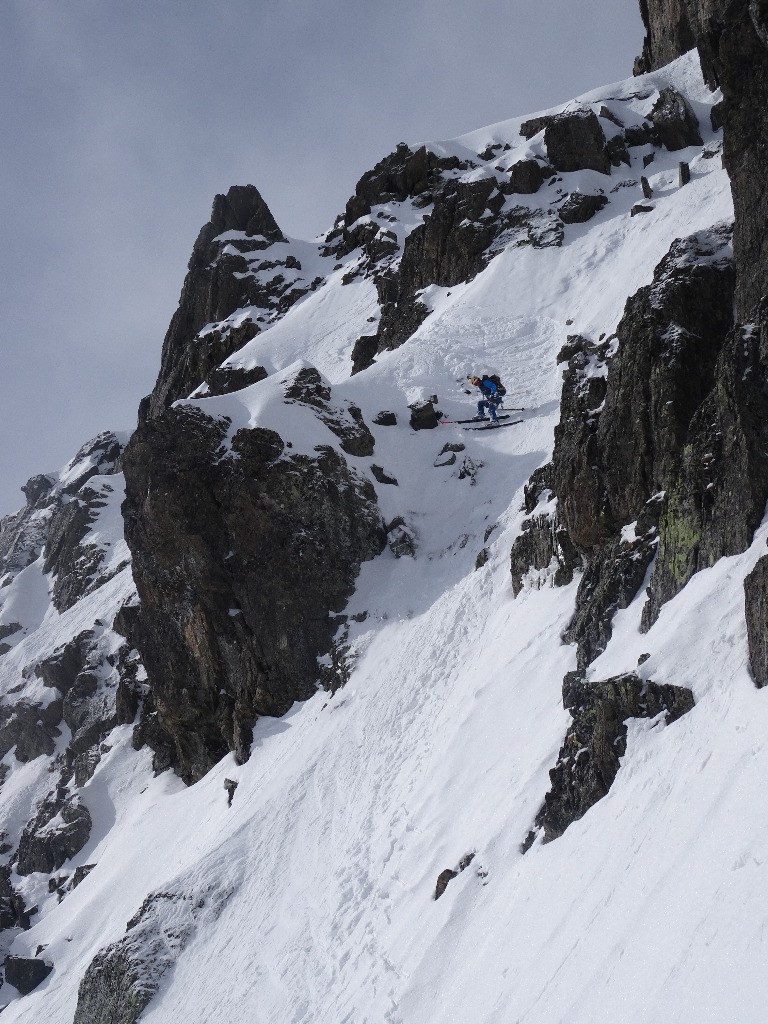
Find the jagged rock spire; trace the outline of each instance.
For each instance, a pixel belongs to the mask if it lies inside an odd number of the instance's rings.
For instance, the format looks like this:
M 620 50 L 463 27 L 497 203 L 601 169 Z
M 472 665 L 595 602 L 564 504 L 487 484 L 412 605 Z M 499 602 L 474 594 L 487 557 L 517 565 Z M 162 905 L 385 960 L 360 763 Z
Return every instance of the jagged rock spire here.
M 156 415 L 178 398 L 186 396 L 204 380 L 210 372 L 248 339 L 231 331 L 227 338 L 216 337 L 211 345 L 195 343 L 196 334 L 208 324 L 223 321 L 239 308 L 250 303 L 249 283 L 245 274 L 249 267 L 243 256 L 229 252 L 227 240 L 216 241 L 225 232 L 236 231 L 248 236 L 235 247 L 241 251 L 244 244 L 250 253 L 286 240 L 262 196 L 253 185 L 231 186 L 225 195 L 219 194 L 214 199 L 210 221 L 203 226 L 194 245 L 178 308 L 172 319 L 164 341 L 160 372 L 152 394 L 143 404 L 140 417 Z

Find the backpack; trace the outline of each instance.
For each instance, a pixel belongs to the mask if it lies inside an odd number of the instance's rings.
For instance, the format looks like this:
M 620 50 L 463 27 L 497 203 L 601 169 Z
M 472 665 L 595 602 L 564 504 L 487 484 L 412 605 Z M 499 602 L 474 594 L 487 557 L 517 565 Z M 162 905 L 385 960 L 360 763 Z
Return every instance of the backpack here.
M 506 388 L 502 383 L 499 376 L 496 374 L 491 375 L 486 375 L 484 379 L 488 379 L 494 383 L 497 389 L 497 394 L 502 398 L 506 393 Z

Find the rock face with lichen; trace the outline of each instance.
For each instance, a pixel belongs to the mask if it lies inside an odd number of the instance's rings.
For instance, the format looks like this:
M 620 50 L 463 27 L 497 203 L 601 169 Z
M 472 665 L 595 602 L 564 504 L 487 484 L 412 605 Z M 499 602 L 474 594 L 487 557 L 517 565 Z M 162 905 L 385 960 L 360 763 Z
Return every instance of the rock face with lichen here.
M 659 571 L 655 589 L 661 599 L 674 589 L 674 577 L 687 574 L 693 561 L 716 558 L 709 531 L 700 527 L 710 517 L 736 513 L 733 545 L 742 548 L 747 543 L 750 525 L 762 515 L 766 485 L 764 425 L 768 408 L 765 383 L 768 366 L 768 327 L 765 297 L 768 278 L 768 199 L 764 185 L 768 164 L 764 141 L 768 132 L 768 10 L 766 3 L 746 0 L 641 0 L 641 12 L 647 32 L 642 57 L 638 59 L 637 71 L 655 69 L 694 45 L 698 48 L 704 74 L 710 88 L 721 88 L 724 101 L 715 109 L 723 131 L 723 161 L 730 178 L 735 213 L 734 246 L 736 327 L 723 356 L 719 385 L 699 417 L 698 430 L 703 449 L 689 449 L 679 487 L 670 497 L 671 523 L 660 549 L 666 568 Z M 763 685 L 766 679 L 765 652 L 768 632 L 764 611 L 768 589 L 760 563 L 744 584 L 750 655 L 756 683 Z
M 598 683 L 586 680 L 586 668 L 608 645 L 614 611 L 628 606 L 642 586 L 652 562 L 641 628 L 650 628 L 664 603 L 677 594 L 697 571 L 749 547 L 768 500 L 768 430 L 765 417 L 768 374 L 761 344 L 762 324 L 749 329 L 733 324 L 734 273 L 728 224 L 676 241 L 657 268 L 652 282 L 629 299 L 615 336 L 599 343 L 573 335 L 559 356 L 565 367 L 560 423 L 556 429 L 552 463 L 535 472 L 526 489 L 526 520 L 510 555 L 514 591 L 549 580 L 557 586 L 570 582 L 576 569 L 581 569 L 575 613 L 563 639 L 577 645 L 577 672 L 565 677 L 564 703 L 574 720 L 551 778 L 552 789 L 536 821 L 546 840 L 555 838 L 608 790 L 617 769 L 626 717 L 653 716 L 664 708 L 675 718 L 692 706 L 690 695 L 628 677 Z M 766 679 L 766 574 L 761 562 L 747 581 L 747 613 L 753 670 L 759 686 Z
M 534 571 L 544 570 L 554 558 L 556 582 L 569 582 L 575 565 L 583 569 L 574 617 L 565 638 L 578 645 L 580 669 L 585 667 L 607 646 L 613 613 L 633 600 L 656 554 L 644 623 L 650 626 L 662 604 L 680 590 L 696 571 L 748 546 L 768 495 L 768 479 L 760 446 L 764 443 L 762 428 L 745 414 L 751 403 L 762 399 L 756 375 L 745 374 L 741 361 L 758 356 L 739 334 L 736 357 L 732 311 L 734 278 L 730 250 L 730 227 L 724 225 L 675 242 L 656 270 L 652 284 L 629 298 L 615 337 L 599 344 L 574 336 L 561 354 L 565 367 L 561 413 L 551 465 L 533 475 L 526 494 L 528 518 L 511 554 L 514 587 L 521 589 L 529 553 Z

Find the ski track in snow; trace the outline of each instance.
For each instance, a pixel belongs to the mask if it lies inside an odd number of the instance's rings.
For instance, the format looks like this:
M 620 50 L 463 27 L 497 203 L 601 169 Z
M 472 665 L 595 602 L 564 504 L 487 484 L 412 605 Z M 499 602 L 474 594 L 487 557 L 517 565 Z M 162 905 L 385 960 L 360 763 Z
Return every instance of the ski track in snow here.
M 591 670 L 595 679 L 634 669 L 641 652 L 653 655 L 638 671 L 647 678 L 693 688 L 698 706 L 675 724 L 631 722 L 624 761 L 610 793 L 554 843 L 518 852 L 543 797 L 569 717 L 561 705 L 561 676 L 575 665 L 575 651 L 558 640 L 573 611 L 576 586 L 528 588 L 512 599 L 508 555 L 521 521 L 522 484 L 550 456 L 562 381 L 554 359 L 568 333 L 611 334 L 629 295 L 646 283 L 672 240 L 731 216 L 729 183 L 717 160 L 691 161 L 694 179 L 684 190 L 669 187 L 680 154 L 659 154 L 649 170 L 657 195 L 654 213 L 631 219 L 621 191 L 590 224 L 568 227 L 562 249 L 507 249 L 470 284 L 428 291 L 432 314 L 408 343 L 348 380 L 350 346 L 378 313 L 372 284 L 329 282 L 237 354 L 232 363 L 266 366 L 277 375 L 232 397 L 195 400 L 217 414 L 293 429 L 298 447 L 319 443 L 312 413 L 282 406 L 277 380 L 305 360 L 334 383 L 333 400 L 359 403 L 368 423 L 380 408 L 398 411 L 398 428 L 375 427 L 376 455 L 349 461 L 366 475 L 374 461 L 398 478 L 398 487 L 376 484 L 385 520 L 401 514 L 416 533 L 417 559 L 382 557 L 364 565 L 348 613 L 369 613 L 349 634 L 356 663 L 349 684 L 332 696 L 322 692 L 281 719 L 257 722 L 251 760 L 238 767 L 230 755 L 190 790 L 169 774 L 152 779 L 149 753 L 132 751 L 129 727 L 114 730 L 108 753 L 81 795 L 95 818 L 91 842 L 66 868 L 97 861 L 98 867 L 57 907 L 40 878 L 24 883 L 41 902 L 40 922 L 13 942 L 18 955 L 44 944 L 56 970 L 36 992 L 7 1006 L 3 1022 L 71 1024 L 79 981 L 95 952 L 117 939 L 148 893 L 159 890 L 231 892 L 218 918 L 198 927 L 141 1018 L 143 1024 L 567 1024 L 758 1024 L 768 997 L 764 957 L 768 921 L 766 779 L 768 775 L 768 694 L 755 690 L 747 666 L 742 580 L 766 548 L 767 522 L 748 551 L 697 575 L 645 636 L 638 633 L 643 594 L 615 618 L 612 642 Z M 414 433 L 407 428 L 406 403 L 437 392 L 445 416 L 472 415 L 477 396 L 464 394 L 467 373 L 496 369 L 525 410 L 520 426 L 483 435 L 448 427 Z M 4 692 L 23 669 L 131 593 L 130 571 L 125 571 L 62 617 L 51 614 L 0 663 Z M 652 101 L 614 99 L 671 80 L 685 88 L 705 129 L 711 102 L 690 54 L 665 71 L 589 93 L 587 100 L 642 113 Z M 15 767 L 3 790 L 7 822 L 48 785 L 36 763 Z M 523 151 L 516 119 L 440 146 L 448 152 L 509 140 Z M 434 902 L 436 876 L 472 851 L 476 857 Z M 447 440 L 466 445 L 455 466 L 434 469 L 433 461 Z M 475 484 L 456 473 L 465 454 L 477 468 Z M 584 172 L 566 177 L 587 188 L 605 177 Z M 231 809 L 222 785 L 225 776 L 239 782 Z M 475 556 L 485 544 L 491 560 L 474 572 Z M 622 167 L 609 182 L 637 175 Z

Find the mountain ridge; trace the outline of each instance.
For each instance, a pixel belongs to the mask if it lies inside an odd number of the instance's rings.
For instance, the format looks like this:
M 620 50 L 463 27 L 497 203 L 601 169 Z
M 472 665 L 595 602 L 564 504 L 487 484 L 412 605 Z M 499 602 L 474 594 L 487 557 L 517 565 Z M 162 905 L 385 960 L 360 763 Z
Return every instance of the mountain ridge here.
M 645 618 L 646 591 L 677 528 L 665 505 L 637 515 L 659 489 L 676 487 L 697 408 L 724 417 L 743 390 L 762 408 L 762 330 L 733 325 L 732 290 L 744 258 L 729 247 L 730 190 L 719 164 L 720 134 L 707 121 L 714 102 L 692 53 L 669 66 L 538 115 L 522 135 L 523 118 L 382 160 L 321 243 L 285 242 L 249 187 L 218 199 L 196 246 L 180 305 L 207 312 L 175 317 L 154 398 L 143 406 L 139 431 L 111 465 L 29 482 L 28 511 L 1 528 L 30 564 L 4 562 L 2 623 L 21 605 L 26 572 L 38 603 L 4 641 L 0 677 L 12 724 L 69 701 L 37 756 L 25 761 L 11 744 L 3 757 L 9 922 L 15 975 L 44 962 L 53 972 L 3 1011 L 12 1020 L 103 1021 L 386 1019 L 392 1021 L 613 1019 L 632 995 L 632 1020 L 751 1019 L 766 984 L 742 965 L 759 932 L 761 898 L 755 886 L 766 835 L 755 815 L 738 835 L 764 778 L 764 702 L 751 677 L 742 587 L 766 548 L 759 493 L 724 558 L 695 560 Z M 264 678 L 275 679 L 288 603 L 324 620 L 318 663 L 284 707 L 255 707 L 237 690 L 249 644 Z M 451 415 L 472 408 L 465 377 L 480 361 L 526 397 L 522 424 L 496 434 L 432 433 L 437 408 Z M 618 750 L 608 796 L 568 819 L 558 839 L 530 832 L 549 786 L 604 749 Z M 165 573 L 178 592 L 150 609 L 118 555 L 113 513 L 120 470 L 127 476 L 128 533 L 139 589 L 175 544 Z M 42 856 L 55 855 L 76 806 L 87 807 L 91 826 L 53 871 L 19 872 L 12 842 L 23 833 Z M 71 491 L 61 514 L 79 520 L 47 575 L 36 519 L 47 507 L 49 485 Z M 684 96 L 704 139 L 678 149 L 660 144 L 663 91 Z M 628 458 L 602 425 L 612 402 L 617 420 L 649 407 L 648 458 Z M 607 713 L 580 694 L 609 694 L 618 735 L 586 740 L 581 722 Z M 102 519 L 114 550 L 105 573 L 86 560 Z M 710 357 L 700 361 L 697 296 L 714 310 Z M 728 453 L 704 481 L 693 471 L 687 497 L 728 483 Z M 188 647 L 189 665 L 174 679 L 173 649 L 159 625 L 162 615 Z M 565 477 L 584 452 L 580 473 L 604 462 L 592 490 L 579 494 Z M 328 541 L 346 519 L 370 531 L 360 546 Z M 307 514 L 317 499 L 300 492 L 313 475 L 328 504 L 318 527 Z M 198 763 L 183 750 L 214 724 L 219 733 Z M 199 670 L 215 704 L 188 699 L 190 672 Z M 571 221 L 559 213 L 583 196 L 607 198 Z M 626 396 L 622 365 L 631 384 L 649 380 L 650 404 Z M 680 383 L 699 357 L 701 381 L 687 396 Z M 348 578 L 332 597 L 322 589 L 332 568 Z M 450 865 L 451 883 L 434 905 L 435 879 Z M 588 585 L 611 583 L 618 557 L 622 596 Z M 230 653 L 210 657 L 204 645 L 231 637 Z M 717 960 L 726 943 L 736 943 L 742 964 Z M 631 498 L 615 491 L 639 460 Z M 230 221 L 226 205 L 240 197 L 245 207 Z M 230 683 L 214 676 L 230 657 Z M 49 767 L 60 776 L 51 802 Z M 212 600 L 193 605 L 208 584 Z

